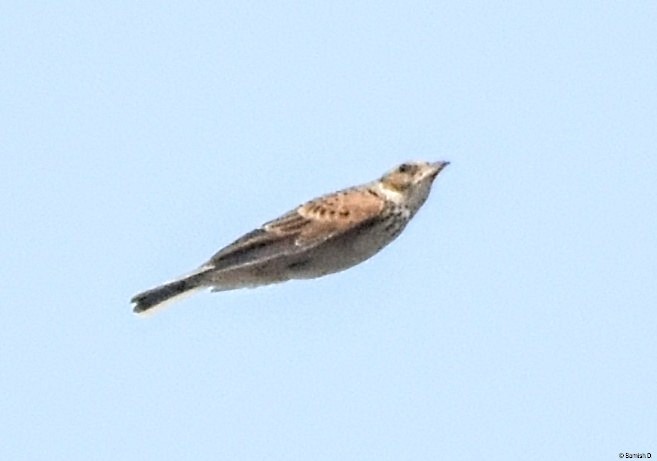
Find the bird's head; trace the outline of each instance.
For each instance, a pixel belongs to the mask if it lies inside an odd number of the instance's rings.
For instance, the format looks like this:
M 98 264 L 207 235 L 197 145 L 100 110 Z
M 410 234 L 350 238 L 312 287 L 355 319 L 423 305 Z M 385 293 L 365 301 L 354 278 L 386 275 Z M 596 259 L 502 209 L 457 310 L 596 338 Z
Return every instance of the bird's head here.
M 385 174 L 380 180 L 380 184 L 382 191 L 391 199 L 397 202 L 403 203 L 411 209 L 416 210 L 425 202 L 429 194 L 433 182 L 437 176 L 450 162 L 445 161 L 437 162 L 407 162 L 400 165 Z

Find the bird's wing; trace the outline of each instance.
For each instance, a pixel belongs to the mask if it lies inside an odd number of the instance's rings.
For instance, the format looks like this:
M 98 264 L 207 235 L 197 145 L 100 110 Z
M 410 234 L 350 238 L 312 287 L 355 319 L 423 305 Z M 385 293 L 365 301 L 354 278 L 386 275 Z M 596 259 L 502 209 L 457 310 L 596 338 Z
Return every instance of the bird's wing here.
M 369 188 L 348 190 L 325 196 L 307 203 L 298 208 L 294 220 L 306 224 L 301 227 L 295 243 L 301 247 L 311 247 L 358 227 L 380 216 L 385 206 L 385 199 Z M 283 219 L 268 223 L 265 227 L 275 231 L 279 229 L 284 231 L 290 225 Z
M 208 263 L 221 270 L 250 264 L 284 255 L 292 254 L 315 247 L 325 241 L 366 224 L 379 216 L 385 205 L 385 200 L 375 192 L 367 189 L 350 189 L 321 197 L 306 203 L 238 239 L 214 255 Z

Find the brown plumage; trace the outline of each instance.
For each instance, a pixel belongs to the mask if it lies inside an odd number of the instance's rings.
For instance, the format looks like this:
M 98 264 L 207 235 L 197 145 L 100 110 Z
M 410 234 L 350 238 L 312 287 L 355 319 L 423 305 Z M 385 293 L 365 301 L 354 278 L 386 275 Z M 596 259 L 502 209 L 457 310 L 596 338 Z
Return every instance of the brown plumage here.
M 271 284 L 293 279 L 312 278 L 344 270 L 369 258 L 394 239 L 427 199 L 434 179 L 449 162 L 414 162 L 403 164 L 386 174 L 379 180 L 314 199 L 249 233 L 217 252 L 208 262 L 189 275 L 136 295 L 132 300 L 135 313 L 146 312 L 187 292 L 207 287 L 220 291 Z

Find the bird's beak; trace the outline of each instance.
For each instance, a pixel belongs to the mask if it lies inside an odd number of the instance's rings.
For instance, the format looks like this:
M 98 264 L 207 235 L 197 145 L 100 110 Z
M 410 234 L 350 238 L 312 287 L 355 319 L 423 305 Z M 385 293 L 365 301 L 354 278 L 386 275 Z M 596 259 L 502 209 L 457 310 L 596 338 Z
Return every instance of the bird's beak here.
M 429 164 L 430 170 L 428 174 L 432 179 L 436 179 L 435 178 L 444 168 L 450 164 L 450 162 L 446 161 L 440 161 L 432 163 Z

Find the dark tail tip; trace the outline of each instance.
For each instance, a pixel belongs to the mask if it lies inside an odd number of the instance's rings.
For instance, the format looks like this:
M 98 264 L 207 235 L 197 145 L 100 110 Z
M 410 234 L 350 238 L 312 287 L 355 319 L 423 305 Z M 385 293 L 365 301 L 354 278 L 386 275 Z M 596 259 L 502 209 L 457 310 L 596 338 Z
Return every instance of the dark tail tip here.
M 197 287 L 193 283 L 189 283 L 187 279 L 171 282 L 138 294 L 131 299 L 131 302 L 135 304 L 133 312 L 137 314 L 141 314 L 187 291 Z

